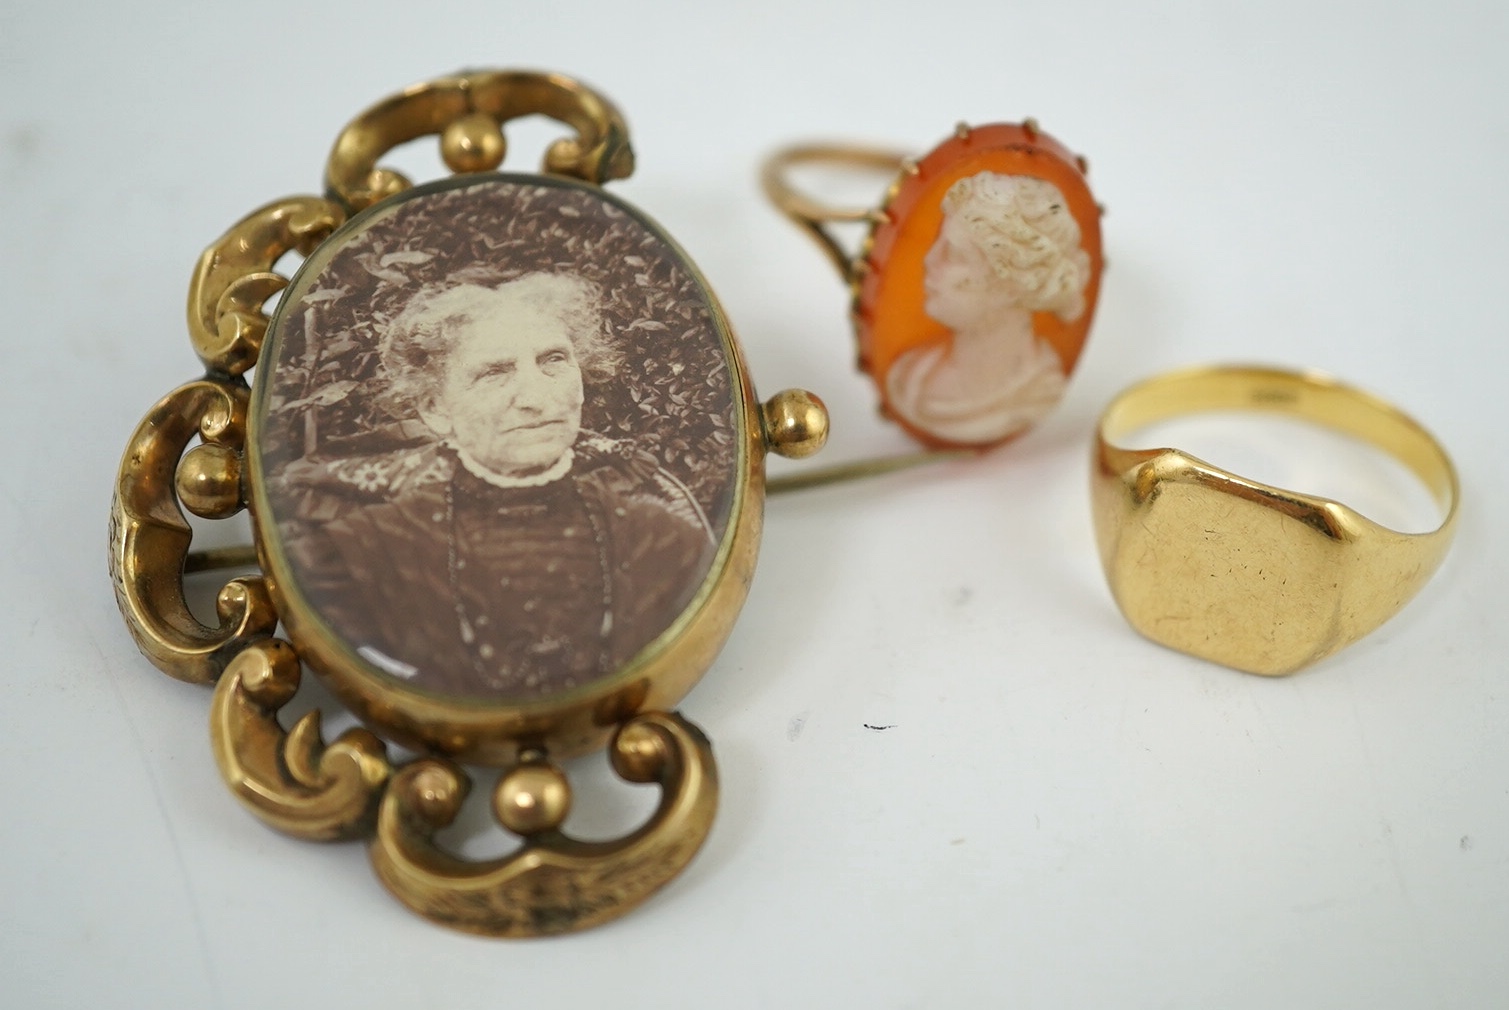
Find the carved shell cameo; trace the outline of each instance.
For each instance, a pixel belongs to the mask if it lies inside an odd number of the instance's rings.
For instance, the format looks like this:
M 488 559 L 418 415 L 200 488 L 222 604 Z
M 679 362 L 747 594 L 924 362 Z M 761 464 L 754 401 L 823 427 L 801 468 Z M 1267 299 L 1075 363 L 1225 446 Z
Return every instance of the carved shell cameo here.
M 991 447 L 1020 435 L 1048 414 L 1061 398 L 1086 341 L 1096 305 L 1103 266 L 1099 210 L 1086 184 L 1083 161 L 1031 124 L 962 128 L 899 178 L 865 245 L 866 272 L 857 285 L 854 311 L 859 338 L 861 367 L 876 381 L 884 411 L 923 443 L 938 447 Z

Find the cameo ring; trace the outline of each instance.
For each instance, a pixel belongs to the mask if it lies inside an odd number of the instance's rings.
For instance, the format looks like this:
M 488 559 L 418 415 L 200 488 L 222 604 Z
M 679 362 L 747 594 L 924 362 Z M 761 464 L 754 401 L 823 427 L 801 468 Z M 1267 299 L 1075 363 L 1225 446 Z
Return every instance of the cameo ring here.
M 687 865 L 711 828 L 719 790 L 708 740 L 673 709 L 716 658 L 746 596 L 761 535 L 765 454 L 810 455 L 827 436 L 822 403 L 798 390 L 756 402 L 739 344 L 704 278 L 677 244 L 644 213 L 601 187 L 635 167 L 625 119 L 602 95 L 560 74 L 470 72 L 415 86 L 370 108 L 339 133 L 325 168 L 326 196 L 289 196 L 250 213 L 205 251 L 190 282 L 188 328 L 205 373 L 162 398 L 133 433 L 120 467 L 111 513 L 111 570 L 122 615 L 144 655 L 173 678 L 212 685 L 211 747 L 228 790 L 266 825 L 303 839 L 365 841 L 377 877 L 409 909 L 454 928 L 501 937 L 563 933 L 610 920 L 633 908 Z M 573 799 L 561 759 L 606 748 L 620 778 L 660 786 L 661 802 L 646 824 L 618 839 L 584 842 L 563 830 Z M 463 764 L 499 769 L 490 797 L 497 820 L 521 840 L 514 852 L 494 860 L 464 860 L 437 842 L 473 784 Z M 501 173 L 504 122 L 540 113 L 570 130 L 548 148 L 541 173 Z M 326 742 L 317 709 L 286 728 L 278 718 L 308 667 L 364 724 Z M 255 552 L 192 552 L 183 508 L 211 520 L 250 510 Z M 418 185 L 377 162 L 396 145 L 435 134 L 453 177 Z M 238 563 L 259 569 L 219 590 L 216 623 L 204 624 L 185 605 L 183 575 Z M 276 267 L 292 251 L 304 257 L 291 279 Z
M 1392 617 L 1431 577 L 1449 548 L 1457 521 L 1459 486 L 1454 466 L 1444 449 L 1421 425 L 1386 402 L 1320 374 L 1255 367 L 1211 367 L 1165 374 L 1130 387 L 1113 400 L 1100 419 L 1092 457 L 1092 505 L 1100 555 L 1113 597 L 1133 628 L 1159 644 L 1251 673 L 1274 675 L 1291 673 L 1358 640 Z M 1433 532 L 1403 533 L 1384 527 L 1336 501 L 1257 483 L 1172 448 L 1127 448 L 1118 442 L 1124 435 L 1147 424 L 1187 413 L 1220 410 L 1254 410 L 1290 415 L 1351 435 L 1384 451 L 1417 475 L 1438 502 L 1444 518 Z
M 984 450 L 1018 437 L 1049 413 L 1061 398 L 1085 344 L 1097 302 L 1103 265 L 1100 230 L 1101 212 L 1086 183 L 1087 163 L 1028 120 L 1020 124 L 960 125 L 950 137 L 918 160 L 884 151 L 834 145 L 795 146 L 775 153 L 766 163 L 762 178 L 766 193 L 777 208 L 817 242 L 851 290 L 851 314 L 858 341 L 858 367 L 874 381 L 882 412 L 930 450 Z M 891 170 L 896 176 L 879 209 L 831 208 L 801 191 L 790 181 L 791 170 L 806 166 Z M 828 225 L 867 221 L 870 227 L 857 255 L 849 256 Z

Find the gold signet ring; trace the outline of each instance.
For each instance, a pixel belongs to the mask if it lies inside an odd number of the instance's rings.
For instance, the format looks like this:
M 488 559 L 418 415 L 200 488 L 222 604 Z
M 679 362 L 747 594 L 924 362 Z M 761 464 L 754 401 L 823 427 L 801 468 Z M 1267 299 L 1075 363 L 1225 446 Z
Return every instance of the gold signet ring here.
M 1132 627 L 1157 643 L 1247 672 L 1270 675 L 1289 674 L 1352 643 L 1386 622 L 1427 583 L 1447 552 L 1455 530 L 1459 497 L 1458 477 L 1448 454 L 1420 424 L 1388 403 L 1321 374 L 1256 367 L 1210 367 L 1170 373 L 1135 384 L 1113 400 L 1100 419 L 1092 452 L 1092 501 L 1099 551 L 1113 597 Z M 1424 533 L 1403 533 L 1386 527 L 1333 500 L 1269 486 L 1226 471 L 1174 448 L 1128 448 L 1118 440 L 1136 429 L 1183 414 L 1219 410 L 1251 410 L 1292 416 L 1353 436 L 1391 455 L 1421 479 L 1443 511 L 1439 527 Z

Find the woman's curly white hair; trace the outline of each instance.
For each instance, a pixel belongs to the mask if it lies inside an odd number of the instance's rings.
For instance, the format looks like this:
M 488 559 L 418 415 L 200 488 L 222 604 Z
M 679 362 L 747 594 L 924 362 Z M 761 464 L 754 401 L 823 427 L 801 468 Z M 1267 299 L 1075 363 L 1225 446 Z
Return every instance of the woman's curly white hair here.
M 982 287 L 993 294 L 1008 298 L 1026 310 L 1052 312 L 1068 322 L 1080 317 L 1085 307 L 1084 291 L 1092 270 L 1089 256 L 1080 245 L 1081 233 L 1061 191 L 1051 183 L 1031 176 L 1013 176 L 984 171 L 957 180 L 946 193 L 941 204 L 945 217 L 944 227 L 951 241 L 966 240 L 979 249 L 993 276 L 981 279 Z
M 420 290 L 388 326 L 379 343 L 379 359 L 386 379 L 389 408 L 399 417 L 412 417 L 434 396 L 442 378 L 445 358 L 451 352 L 459 325 L 504 313 L 522 311 L 562 320 L 569 335 L 585 384 L 611 379 L 619 364 L 619 353 L 605 329 L 598 286 L 576 275 L 538 272 L 492 285 L 472 283 L 430 285 Z

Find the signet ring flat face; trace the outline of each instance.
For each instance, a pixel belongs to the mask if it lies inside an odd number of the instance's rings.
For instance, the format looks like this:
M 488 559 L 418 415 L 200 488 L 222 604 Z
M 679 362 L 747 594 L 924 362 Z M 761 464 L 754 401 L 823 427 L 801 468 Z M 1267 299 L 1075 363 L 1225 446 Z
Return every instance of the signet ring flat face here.
M 1452 458 L 1428 430 L 1388 402 L 1321 373 L 1260 366 L 1210 366 L 1165 373 L 1136 383 L 1116 396 L 1103 412 L 1092 447 L 1091 498 L 1100 555 L 1111 594 L 1135 630 L 1159 644 L 1253 674 L 1288 675 L 1353 643 L 1386 622 L 1428 582 L 1448 552 L 1457 524 L 1461 488 Z M 1389 528 L 1335 500 L 1258 482 L 1173 447 L 1126 445 L 1138 429 L 1173 417 L 1215 411 L 1259 412 L 1289 417 L 1348 435 L 1391 456 L 1416 476 L 1441 508 L 1436 528 L 1411 533 Z
M 706 281 L 681 249 L 649 216 L 601 187 L 634 169 L 626 122 L 602 95 L 562 75 L 498 71 L 439 78 L 374 105 L 341 131 L 326 166 L 327 195 L 287 197 L 250 213 L 205 252 L 191 282 L 188 325 L 206 374 L 168 393 L 136 428 L 122 462 L 111 513 L 112 571 L 122 612 L 143 653 L 170 676 L 214 686 L 210 735 L 223 780 L 247 809 L 273 828 L 310 840 L 366 839 L 375 873 L 402 903 L 434 921 L 478 934 L 525 936 L 567 932 L 610 920 L 636 906 L 689 863 L 712 826 L 719 787 L 708 739 L 673 709 L 717 657 L 747 593 L 760 538 L 766 451 L 809 456 L 826 438 L 826 414 L 817 398 L 794 389 L 758 403 L 733 332 Z M 583 842 L 562 831 L 573 797 L 558 760 L 604 748 L 622 779 L 661 786 L 661 802 L 647 823 L 619 840 Z M 517 851 L 492 861 L 465 861 L 435 842 L 473 785 L 462 764 L 500 768 L 491 797 L 496 820 L 522 839 Z M 548 149 L 541 174 L 501 173 L 504 123 L 534 113 L 558 119 L 573 131 Z M 326 742 L 316 710 L 286 730 L 278 718 L 308 667 L 364 724 Z M 195 552 L 180 506 L 212 520 L 250 509 L 255 553 Z M 392 146 L 437 133 L 452 177 L 417 185 L 377 162 Z M 227 583 L 217 596 L 218 625 L 201 624 L 184 605 L 183 574 L 239 562 L 261 570 Z M 275 271 L 287 252 L 305 256 L 291 279 Z

